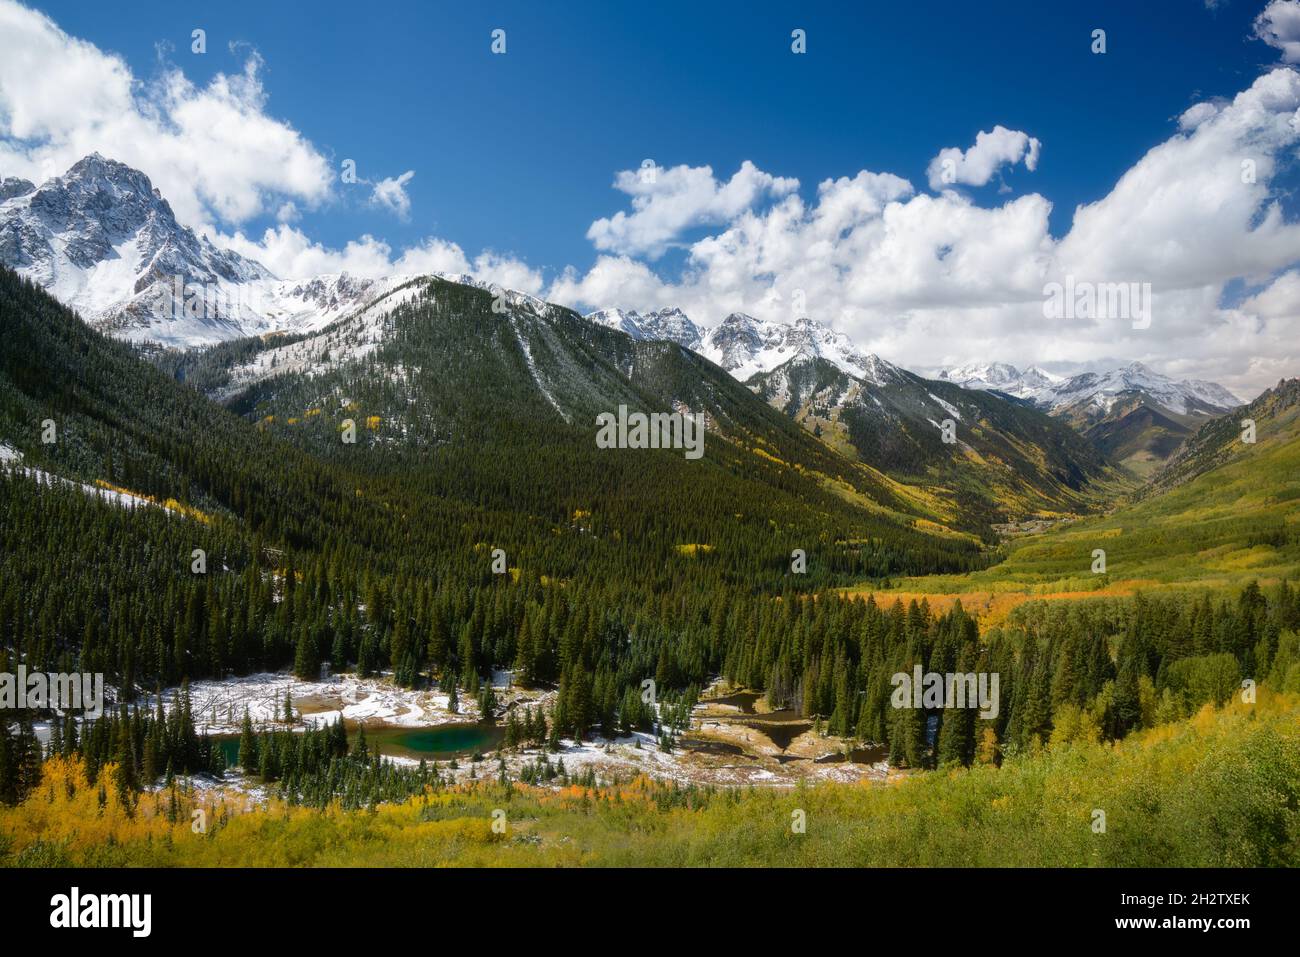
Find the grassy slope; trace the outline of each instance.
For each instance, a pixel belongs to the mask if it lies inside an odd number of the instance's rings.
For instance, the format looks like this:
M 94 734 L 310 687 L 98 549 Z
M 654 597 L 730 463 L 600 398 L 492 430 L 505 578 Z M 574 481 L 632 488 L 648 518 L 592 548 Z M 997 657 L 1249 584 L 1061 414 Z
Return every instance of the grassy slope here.
M 1132 590 L 1136 587 L 1235 586 L 1252 579 L 1263 582 L 1300 577 L 1300 408 L 1292 408 L 1261 425 L 1255 445 L 1239 445 L 1224 464 L 1105 516 L 1060 525 L 1042 534 L 1010 541 L 1006 560 L 988 569 L 965 576 L 938 576 L 909 580 L 899 586 L 903 591 L 938 593 L 1019 591 L 1034 594 Z M 1091 573 L 1094 548 L 1106 550 L 1107 575 Z
M 1137 734 L 1116 745 L 1076 745 L 1023 758 L 996 769 L 986 767 L 901 778 L 888 785 L 830 785 L 800 790 L 693 794 L 640 782 L 606 791 L 519 789 L 510 794 L 492 784 L 365 813 L 278 808 L 237 815 L 205 836 L 192 835 L 186 807 L 173 826 L 165 820 L 166 798 L 145 798 L 133 819 L 125 816 L 110 792 L 108 806 L 99 813 L 95 789 L 79 785 L 71 799 L 55 765 L 43 787 L 20 808 L 0 810 L 0 865 L 365 866 L 509 865 L 779 866 L 1294 866 L 1300 863 L 1300 696 L 1262 692 L 1254 706 L 1235 702 L 1219 712 L 1208 708 L 1187 721 Z M 492 833 L 492 811 L 505 808 L 510 827 L 502 836 Z M 798 809 L 806 812 L 806 834 L 793 834 L 790 822 Z M 1093 833 L 1094 809 L 1106 812 L 1106 833 Z

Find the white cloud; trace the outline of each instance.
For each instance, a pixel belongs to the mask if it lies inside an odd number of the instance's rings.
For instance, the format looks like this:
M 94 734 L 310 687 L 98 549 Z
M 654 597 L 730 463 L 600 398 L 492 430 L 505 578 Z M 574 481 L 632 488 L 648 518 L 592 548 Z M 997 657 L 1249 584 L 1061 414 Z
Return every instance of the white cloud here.
M 144 171 L 171 202 L 179 218 L 196 226 L 217 219 L 237 224 L 274 208 L 287 198 L 311 207 L 328 198 L 333 174 L 323 156 L 290 125 L 267 114 L 257 55 L 250 55 L 238 75 L 216 74 L 206 86 L 195 86 L 178 69 L 165 65 L 156 80 L 139 81 L 122 59 L 66 34 L 47 16 L 7 0 L 0 0 L 0 170 L 38 182 L 67 170 L 75 161 L 96 150 Z
M 798 180 L 774 177 L 757 169 L 747 160 L 725 184 L 716 179 L 710 166 L 692 167 L 681 165 L 670 168 L 652 167 L 618 172 L 614 187 L 632 197 L 632 213 L 619 211 L 613 217 L 595 220 L 587 234 L 598 250 L 658 258 L 683 230 L 698 226 L 716 225 L 728 222 L 766 196 L 781 197 L 798 188 Z
M 1272 0 L 1256 18 L 1253 25 L 1255 36 L 1270 46 L 1282 51 L 1282 60 L 1286 63 L 1300 63 L 1300 0 Z
M 512 256 L 485 251 L 471 259 L 457 243 L 431 237 L 398 253 L 387 243 L 368 234 L 349 242 L 341 249 L 330 248 L 314 241 L 298 228 L 283 223 L 265 231 L 259 240 L 237 232 L 230 236 L 218 234 L 212 237 L 217 244 L 263 263 L 279 278 L 302 279 L 318 275 L 346 272 L 355 276 L 374 278 L 392 275 L 408 275 L 438 273 L 463 274 L 535 295 L 541 293 L 544 283 L 541 273 Z
M 472 256 L 452 242 L 432 237 L 401 251 L 368 234 L 334 249 L 314 241 L 297 226 L 301 213 L 332 198 L 334 172 L 319 150 L 288 124 L 269 115 L 255 55 L 240 73 L 197 86 L 168 66 L 155 81 L 138 81 L 122 60 L 63 33 L 46 16 L 0 0 L 0 172 L 41 182 L 95 149 L 146 171 L 185 223 L 208 231 L 217 242 L 258 260 L 284 279 L 322 274 L 463 273 L 582 308 L 682 306 L 697 322 L 714 323 L 733 310 L 789 321 L 793 303 L 886 358 L 923 371 L 978 358 L 1063 368 L 1120 359 L 1140 359 L 1171 375 L 1214 379 L 1246 396 L 1300 369 L 1300 225 L 1285 215 L 1274 181 L 1300 148 L 1300 72 L 1279 66 L 1232 99 L 1196 104 L 1179 116 L 1177 130 L 1133 165 L 1104 197 L 1075 209 L 1068 233 L 1051 235 L 1051 200 L 1035 193 L 987 206 L 952 188 L 923 194 L 899 175 L 866 170 L 821 182 L 811 198 L 800 193 L 798 182 L 744 163 L 730 179 L 719 180 L 708 166 L 659 169 L 643 183 L 641 169 L 620 172 L 614 185 L 629 198 L 629 208 L 592 222 L 588 235 L 600 255 L 590 269 L 565 269 L 547 286 L 541 273 L 511 255 L 487 251 Z M 1094 282 L 1150 282 L 1154 293 L 1152 325 L 1143 331 L 1123 322 L 1044 320 L 1043 284 L 1069 276 Z M 959 184 L 987 184 L 1006 164 L 1038 165 L 1039 142 L 1022 132 L 996 127 L 967 150 L 944 149 L 934 162 L 951 157 Z M 374 205 L 405 216 L 409 171 L 371 186 Z M 1268 6 L 1265 41 L 1284 50 L 1299 39 L 1288 28 L 1294 2 Z M 681 274 L 661 274 L 654 262 L 672 246 L 686 249 Z M 277 220 L 258 237 L 239 228 L 261 214 Z M 1237 305 L 1225 305 L 1227 288 L 1247 293 Z
M 1300 319 L 1300 270 L 1291 269 L 1281 274 L 1272 282 L 1242 303 L 1240 310 L 1243 314 L 1253 315 L 1266 319 Z
M 410 201 L 405 189 L 406 185 L 415 175 L 414 170 L 409 170 L 399 176 L 382 179 L 373 185 L 371 202 L 394 213 L 400 218 L 404 220 L 409 217 Z
M 1184 113 L 1179 131 L 1144 155 L 1100 200 L 1076 208 L 1070 230 L 1058 239 L 1049 232 L 1050 200 L 1035 193 L 987 207 L 954 190 L 919 194 L 901 177 L 867 171 L 821 183 L 813 202 L 792 191 L 761 209 L 746 204 L 718 229 L 689 243 L 682 275 L 667 280 L 635 255 L 603 256 L 584 274 L 568 269 L 548 289 L 549 297 L 585 308 L 680 306 L 699 323 L 714 324 L 732 310 L 789 322 L 795 290 L 802 291 L 807 312 L 884 357 L 922 371 L 979 358 L 1062 368 L 1137 358 L 1173 375 L 1213 379 L 1247 396 L 1300 369 L 1300 309 L 1288 306 L 1300 287 L 1290 268 L 1300 261 L 1300 225 L 1285 216 L 1270 182 L 1300 145 L 1300 72 L 1281 67 L 1259 78 L 1234 99 Z M 1151 282 L 1154 301 L 1151 327 L 1137 330 L 1124 320 L 1048 321 L 1043 316 L 1044 284 L 1069 276 L 1086 282 Z M 1264 291 L 1233 308 L 1223 304 L 1229 282 Z M 680 233 L 664 227 L 656 238 L 661 246 L 682 240 Z M 1027 138 L 1018 160 L 1028 162 L 1032 151 Z
M 1041 146 L 1040 141 L 1023 132 L 996 125 L 992 131 L 979 131 L 975 144 L 965 151 L 955 147 L 943 148 L 927 167 L 930 188 L 938 191 L 955 184 L 985 186 L 1004 165 L 1013 165 L 1022 162 L 1030 172 L 1036 169 Z
M 205 86 L 196 86 L 175 66 L 164 64 L 154 80 L 138 80 L 123 59 L 65 33 L 47 16 L 8 0 L 0 0 L 0 174 L 23 177 L 38 183 L 64 172 L 83 156 L 96 151 L 145 172 L 171 205 L 178 221 L 263 264 L 279 277 L 296 278 L 341 271 L 368 277 L 407 271 L 466 273 L 534 293 L 542 288 L 541 274 L 510 257 L 486 251 L 471 260 L 458 245 L 432 237 L 399 253 L 369 234 L 333 250 L 315 242 L 294 226 L 305 208 L 312 209 L 334 198 L 335 171 L 317 148 L 289 124 L 267 113 L 267 95 L 260 80 L 261 58 L 248 53 L 242 73 L 218 74 Z M 411 203 L 406 188 L 415 172 L 411 171 L 372 183 L 371 204 L 406 219 Z M 273 216 L 278 225 L 265 231 L 260 240 L 245 236 L 238 227 L 259 216 Z M 229 235 L 220 226 L 235 227 Z
M 1194 105 L 1182 113 L 1178 120 L 1180 129 L 1187 131 L 1193 130 L 1202 123 L 1216 115 L 1222 104 L 1206 101 Z

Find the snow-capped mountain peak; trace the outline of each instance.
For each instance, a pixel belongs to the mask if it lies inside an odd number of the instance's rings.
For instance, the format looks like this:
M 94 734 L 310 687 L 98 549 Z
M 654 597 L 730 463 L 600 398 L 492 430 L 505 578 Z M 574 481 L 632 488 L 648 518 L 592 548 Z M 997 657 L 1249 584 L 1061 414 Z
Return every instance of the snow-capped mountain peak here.
M 702 331 L 678 308 L 674 307 L 643 313 L 633 310 L 626 310 L 615 308 L 600 310 L 587 315 L 588 320 L 622 331 L 636 339 L 673 341 L 693 350 L 698 349 L 702 339 Z
M 890 379 L 893 366 L 876 356 L 862 351 L 846 336 L 806 317 L 787 323 L 760 320 L 743 313 L 731 313 L 717 326 L 706 333 L 698 351 L 743 381 L 760 372 L 770 371 L 793 359 L 824 359 L 851 375 L 879 385 Z
M 6 179 L 0 192 L 0 261 L 40 284 L 95 325 L 118 332 L 153 327 L 183 326 L 187 334 L 211 341 L 237 334 L 244 310 L 229 309 L 219 314 L 208 302 L 238 302 L 234 287 L 274 278 L 262 265 L 228 250 L 222 250 L 177 222 L 170 206 L 144 173 L 94 152 L 78 161 L 64 174 L 31 189 L 26 181 Z
M 1068 378 L 1052 375 L 1034 367 L 1021 371 L 1005 363 L 971 364 L 942 370 L 938 377 L 967 388 L 997 391 L 1034 402 L 1038 407 L 1051 411 L 1069 408 L 1105 414 L 1124 396 L 1145 395 L 1162 407 L 1177 414 L 1218 414 L 1242 404 L 1237 397 L 1218 384 L 1199 380 L 1176 381 L 1155 371 L 1140 361 L 1133 361 L 1122 367 L 1104 372 L 1088 372 Z
M 765 321 L 743 312 L 732 312 L 711 328 L 702 329 L 676 308 L 643 313 L 619 308 L 607 308 L 588 314 L 588 320 L 622 331 L 637 339 L 676 341 L 713 361 L 742 382 L 756 374 L 770 371 L 792 360 L 823 359 L 856 378 L 880 385 L 896 380 L 900 370 L 877 356 L 863 352 L 847 337 L 808 317 L 802 317 L 791 323 Z
M 1037 402 L 1047 397 L 1053 389 L 1065 380 L 1035 367 L 1029 367 L 1023 371 L 1007 363 L 994 362 L 990 363 L 974 363 L 943 370 L 937 375 L 940 380 L 949 381 L 964 388 L 999 392 L 1019 398 Z
M 371 279 L 342 273 L 281 281 L 259 263 L 218 246 L 178 223 L 170 206 L 143 172 L 94 152 L 37 188 L 23 179 L 0 179 L 0 261 L 40 284 L 93 325 L 118 337 L 186 347 L 270 332 L 313 332 L 378 300 L 414 277 L 399 275 Z M 452 281 L 490 288 L 469 277 L 447 277 Z M 506 297 L 523 297 L 507 290 Z

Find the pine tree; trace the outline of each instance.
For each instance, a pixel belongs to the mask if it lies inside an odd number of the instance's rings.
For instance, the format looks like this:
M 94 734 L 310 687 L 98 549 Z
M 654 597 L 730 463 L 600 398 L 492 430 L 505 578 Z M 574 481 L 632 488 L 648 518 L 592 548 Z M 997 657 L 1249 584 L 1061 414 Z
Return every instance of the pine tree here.
M 320 679 L 320 666 L 314 639 L 305 623 L 300 629 L 294 659 L 294 675 L 301 679 L 312 681 Z
M 480 713 L 480 720 L 484 722 L 492 722 L 496 715 L 496 698 L 490 682 L 484 682 L 478 701 Z
M 241 730 L 241 734 L 239 746 L 238 762 L 245 774 L 255 774 L 259 767 L 258 746 L 249 711 L 245 709 Z

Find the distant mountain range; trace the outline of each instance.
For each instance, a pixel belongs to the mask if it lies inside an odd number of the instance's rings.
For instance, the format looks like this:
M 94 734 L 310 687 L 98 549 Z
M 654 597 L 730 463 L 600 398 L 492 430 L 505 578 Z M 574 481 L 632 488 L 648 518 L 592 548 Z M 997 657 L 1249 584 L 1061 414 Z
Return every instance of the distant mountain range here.
M 771 371 L 794 357 L 825 359 L 848 374 L 873 381 L 877 375 L 887 378 L 894 367 L 875 356 L 859 350 L 847 336 L 836 332 L 809 318 L 801 318 L 792 323 L 763 321 L 743 313 L 732 313 L 713 328 L 703 328 L 691 321 L 680 309 L 672 308 L 643 314 L 619 309 L 607 309 L 587 314 L 587 319 L 625 332 L 637 339 L 674 341 L 703 355 L 743 382 L 758 373 Z
M 936 379 L 968 390 L 989 392 L 1023 402 L 1064 420 L 1093 442 L 1100 451 L 1138 476 L 1145 477 L 1170 458 L 1200 423 L 1241 405 L 1240 399 L 1218 384 L 1201 380 L 1175 381 L 1138 362 L 1102 373 L 1089 372 L 1067 378 L 1033 367 L 1021 370 L 1007 363 L 992 362 L 942 369 Z M 805 317 L 790 323 L 763 321 L 741 313 L 730 314 L 716 327 L 704 328 L 691 321 L 679 308 L 643 314 L 608 308 L 589 315 L 588 319 L 621 330 L 638 339 L 674 341 L 701 354 L 783 406 L 787 405 L 791 382 L 807 384 L 808 375 L 769 377 L 793 359 L 820 360 L 861 384 L 878 388 L 917 376 L 855 346 L 849 338 Z M 850 397 L 847 389 L 839 389 L 840 400 Z
M 1056 376 L 1033 367 L 1020 371 L 1013 366 L 1001 363 L 965 366 L 942 370 L 938 377 L 966 388 L 996 391 L 1031 401 L 1044 409 L 1087 408 L 1096 413 L 1108 413 L 1128 395 L 1144 393 L 1165 409 L 1180 415 L 1218 415 L 1242 404 L 1240 399 L 1218 384 L 1201 380 L 1176 381 L 1153 370 L 1138 361 L 1104 373 L 1085 373 L 1071 377 Z
M 1071 424 L 1111 459 L 1142 478 L 1151 475 L 1175 454 L 1200 425 L 1241 405 L 1239 398 L 1218 384 L 1201 380 L 1175 381 L 1136 361 L 1123 367 L 1102 373 L 1089 372 L 1067 378 L 1053 375 L 1032 367 L 1023 371 L 1006 364 L 972 365 L 943 370 L 939 377 L 967 388 L 997 392 L 1028 402 Z
M 378 347 L 387 327 L 378 319 L 404 300 L 418 276 L 363 278 L 340 274 L 281 280 L 259 263 L 218 246 L 178 223 L 169 205 L 142 172 L 95 153 L 39 186 L 22 179 L 0 179 L 0 261 L 42 286 L 97 328 L 121 339 L 156 342 L 179 350 L 277 333 L 289 337 L 274 357 L 275 369 L 320 373 Z M 1198 380 L 1174 381 L 1137 362 L 1108 372 L 1061 377 L 1033 367 L 1023 370 L 1000 362 L 943 369 L 935 380 L 926 380 L 856 346 L 849 338 L 806 316 L 789 323 L 764 321 L 737 311 L 711 327 L 698 324 L 677 307 L 650 311 L 604 309 L 585 316 L 590 322 L 625 334 L 638 342 L 671 342 L 706 358 L 829 441 L 836 435 L 866 461 L 894 470 L 916 468 L 927 456 L 903 451 L 901 436 L 887 437 L 901 400 L 912 429 L 954 417 L 972 392 L 986 393 L 1045 412 L 1075 428 L 1107 457 L 1139 475 L 1148 474 L 1176 452 L 1200 422 L 1235 408 L 1241 401 L 1222 386 Z M 544 313 L 554 307 L 526 294 L 490 288 L 513 304 Z M 223 389 L 236 390 L 259 376 L 253 367 L 223 372 Z M 441 279 L 482 289 L 489 285 L 470 277 L 439 275 Z M 343 319 L 352 324 L 320 336 Z M 347 329 L 346 346 L 336 340 Z
M 586 315 L 588 320 L 625 333 L 638 340 L 651 341 L 672 341 L 699 352 L 704 333 L 679 309 L 672 308 L 643 313 L 633 310 L 611 309 L 602 310 Z

